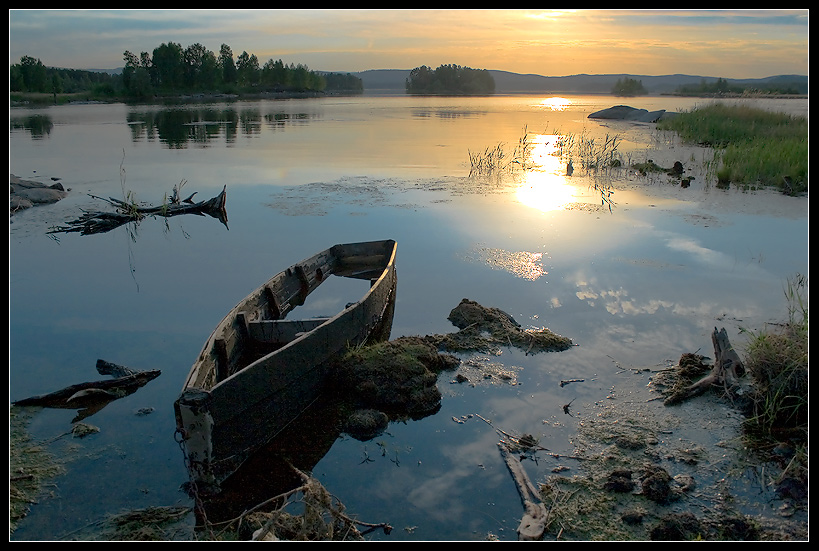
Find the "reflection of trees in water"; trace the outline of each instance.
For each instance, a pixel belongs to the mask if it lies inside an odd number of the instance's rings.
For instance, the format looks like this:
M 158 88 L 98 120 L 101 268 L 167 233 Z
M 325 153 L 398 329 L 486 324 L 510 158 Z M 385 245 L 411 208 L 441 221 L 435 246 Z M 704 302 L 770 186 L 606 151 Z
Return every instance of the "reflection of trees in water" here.
M 462 118 L 474 118 L 487 115 L 486 110 L 477 110 L 457 108 L 447 109 L 425 109 L 418 109 L 413 112 L 413 116 L 420 118 L 429 118 L 436 117 L 443 120 L 454 120 Z
M 11 130 L 20 129 L 29 131 L 33 139 L 41 139 L 50 134 L 53 127 L 53 123 L 50 116 L 40 114 L 30 115 L 30 116 L 11 118 L 10 123 Z
M 160 141 L 172 149 L 185 148 L 189 143 L 204 146 L 218 139 L 224 139 L 225 143 L 234 143 L 239 136 L 255 136 L 260 134 L 264 126 L 276 130 L 282 130 L 293 124 L 305 124 L 315 117 L 307 113 L 289 113 L 281 111 L 266 113 L 257 108 L 236 109 L 231 107 L 219 108 L 204 106 L 197 108 L 181 106 L 156 110 L 134 111 L 127 115 L 126 121 L 131 132 L 131 141 L 136 142 L 149 142 Z M 49 136 L 54 125 L 50 116 L 41 114 L 10 118 L 10 130 L 27 130 L 33 139 L 41 139 Z
M 268 123 L 270 127 L 277 128 L 283 128 L 289 124 L 306 123 L 313 117 L 311 115 L 304 113 L 293 113 L 277 112 L 275 113 L 269 113 L 264 116 L 264 120 Z
M 304 113 L 292 113 L 278 112 L 263 114 L 261 110 L 256 108 L 235 109 L 231 107 L 218 108 L 204 106 L 200 108 L 180 107 L 128 113 L 127 122 L 131 130 L 131 137 L 133 142 L 159 140 L 170 148 L 184 148 L 189 144 L 206 145 L 218 139 L 224 139 L 226 144 L 234 143 L 239 136 L 254 136 L 260 134 L 265 123 L 271 128 L 280 129 L 291 123 L 303 123 L 311 119 L 312 115 Z

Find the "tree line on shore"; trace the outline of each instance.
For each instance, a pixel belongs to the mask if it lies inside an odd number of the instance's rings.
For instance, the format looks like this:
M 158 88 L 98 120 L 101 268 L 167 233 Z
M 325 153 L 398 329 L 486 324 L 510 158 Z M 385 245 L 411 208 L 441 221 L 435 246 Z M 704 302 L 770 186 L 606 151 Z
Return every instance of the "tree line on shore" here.
M 10 66 L 9 83 L 11 93 L 42 93 L 55 94 L 84 92 L 93 90 L 103 94 L 111 93 L 115 89 L 117 76 L 104 72 L 46 67 L 40 60 L 27 55 L 21 57 L 20 62 Z
M 713 81 L 709 81 L 703 78 L 698 84 L 679 85 L 673 95 L 696 97 L 713 97 L 751 95 L 798 95 L 807 93 L 807 90 L 802 90 L 797 82 L 783 81 L 772 82 L 766 85 L 760 85 L 750 86 L 744 83 L 732 84 L 727 80 L 721 77 Z M 648 95 L 648 91 L 644 87 L 642 81 L 626 77 L 618 80 L 611 90 L 612 95 L 619 96 L 637 96 Z
M 758 86 L 751 88 L 745 85 L 730 84 L 726 79 L 719 78 L 715 81 L 708 82 L 704 78 L 698 84 L 684 85 L 677 88 L 676 95 L 700 97 L 749 94 L 766 95 L 798 95 L 807 93 L 807 90 L 802 90 L 798 84 L 794 82 L 776 82 L 763 86 Z
M 227 44 L 222 44 L 218 55 L 198 43 L 183 48 L 179 43 L 169 42 L 156 47 L 151 53 L 143 51 L 139 55 L 126 50 L 123 55 L 125 64 L 121 74 L 81 70 L 46 67 L 41 61 L 30 56 L 22 56 L 20 63 L 10 66 L 10 92 L 59 94 L 82 92 L 92 92 L 101 97 L 123 96 L 136 99 L 145 99 L 158 95 L 174 94 L 219 93 L 224 94 L 278 92 L 317 93 L 333 92 L 362 93 L 363 85 L 361 79 L 349 74 L 316 72 L 301 64 L 286 64 L 281 60 L 269 60 L 260 66 L 257 56 L 244 51 L 234 58 L 232 50 Z
M 118 99 L 146 100 L 153 97 L 198 94 L 262 94 L 266 93 L 301 94 L 358 94 L 364 91 L 363 79 L 349 73 L 316 72 L 301 64 L 286 64 L 280 59 L 270 59 L 261 67 L 257 56 L 244 51 L 236 58 L 228 45 L 222 44 L 218 55 L 198 43 L 183 48 L 179 43 L 169 42 L 160 45 L 151 52 L 123 52 L 125 65 L 121 73 L 47 67 L 38 59 L 26 55 L 10 67 L 9 80 L 12 102 L 32 99 L 22 94 L 50 94 L 58 101 L 57 95 L 85 95 L 85 99 L 113 100 Z M 434 69 L 423 65 L 411 70 L 404 82 L 405 93 L 413 95 L 489 95 L 495 93 L 495 81 L 490 71 L 447 64 Z M 790 94 L 807 94 L 807 85 L 783 77 L 766 84 L 732 83 L 722 78 L 678 87 L 674 95 L 709 97 L 746 94 L 767 95 Z M 639 96 L 649 94 L 642 82 L 631 78 L 618 79 L 610 92 L 616 96 Z

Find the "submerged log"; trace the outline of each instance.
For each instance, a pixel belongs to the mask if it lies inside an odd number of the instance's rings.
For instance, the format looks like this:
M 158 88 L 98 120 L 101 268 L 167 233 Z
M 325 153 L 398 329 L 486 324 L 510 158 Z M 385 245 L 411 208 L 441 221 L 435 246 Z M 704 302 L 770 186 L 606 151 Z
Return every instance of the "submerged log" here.
M 74 422 L 81 420 L 95 413 L 112 401 L 131 394 L 161 374 L 161 370 L 137 371 L 102 360 L 97 360 L 97 370 L 102 374 L 115 374 L 120 375 L 113 379 L 81 383 L 69 386 L 57 391 L 46 394 L 34 396 L 12 402 L 16 406 L 29 406 L 81 410 Z
M 82 235 L 104 233 L 131 222 L 136 222 L 148 216 L 160 216 L 166 218 L 184 214 L 206 215 L 219 219 L 227 228 L 226 195 L 226 185 L 216 197 L 196 203 L 192 202 L 193 194 L 183 201 L 178 200 L 176 188 L 169 203 L 158 206 L 140 206 L 110 197 L 106 199 L 92 195 L 90 196 L 104 201 L 116 208 L 116 212 L 87 212 L 80 217 L 47 233 L 69 233 L 76 232 Z
M 665 405 L 675 405 L 701 394 L 713 386 L 722 386 L 726 392 L 730 393 L 739 386 L 741 376 L 745 374 L 745 368 L 739 356 L 730 343 L 726 330 L 723 328 L 719 330 L 715 327 L 712 333 L 712 338 L 715 354 L 714 366 L 709 374 L 689 386 L 675 391 L 664 401 Z

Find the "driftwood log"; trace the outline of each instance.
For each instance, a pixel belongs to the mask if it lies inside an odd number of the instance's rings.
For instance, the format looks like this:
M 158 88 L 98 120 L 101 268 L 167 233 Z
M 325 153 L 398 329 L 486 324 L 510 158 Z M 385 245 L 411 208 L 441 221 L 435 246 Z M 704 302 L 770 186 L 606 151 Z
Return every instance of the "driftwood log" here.
M 78 218 L 52 230 L 47 233 L 68 233 L 77 232 L 82 235 L 104 233 L 131 222 L 136 222 L 146 217 L 153 216 L 160 216 L 166 218 L 184 214 L 206 215 L 216 218 L 227 227 L 226 196 L 226 185 L 217 196 L 194 204 L 193 199 L 194 193 L 186 199 L 180 201 L 176 187 L 169 202 L 159 206 L 140 206 L 110 197 L 107 199 L 91 195 L 91 197 L 104 201 L 116 208 L 116 212 L 87 212 Z
M 34 396 L 13 402 L 14 406 L 30 406 L 80 410 L 77 417 L 72 422 L 80 421 L 99 411 L 112 401 L 131 394 L 161 374 L 161 370 L 137 371 L 102 360 L 97 360 L 97 369 L 100 374 L 116 376 L 112 379 L 75 384 L 48 394 Z
M 729 394 L 739 386 L 741 377 L 745 374 L 745 368 L 739 356 L 730 343 L 726 330 L 723 328 L 719 330 L 715 327 L 712 333 L 712 340 L 715 353 L 714 364 L 710 373 L 696 382 L 672 393 L 665 401 L 665 405 L 675 405 L 703 393 L 715 385 L 721 387 Z
M 548 510 L 539 497 L 539 492 L 527 475 L 517 455 L 511 451 L 505 443 L 501 442 L 498 446 L 516 485 L 524 507 L 524 512 L 517 530 L 519 541 L 536 541 L 541 540 L 548 527 L 549 521 Z

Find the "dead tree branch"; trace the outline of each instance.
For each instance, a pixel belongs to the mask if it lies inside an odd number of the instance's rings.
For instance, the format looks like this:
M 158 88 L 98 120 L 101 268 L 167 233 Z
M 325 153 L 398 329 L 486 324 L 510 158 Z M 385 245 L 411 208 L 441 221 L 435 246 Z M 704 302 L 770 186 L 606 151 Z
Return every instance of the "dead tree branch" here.
M 195 193 L 184 200 L 179 200 L 178 189 L 174 187 L 174 191 L 169 202 L 159 206 L 142 206 L 115 198 L 106 198 L 90 195 L 92 197 L 103 201 L 114 207 L 117 211 L 111 212 L 98 211 L 94 212 L 87 212 L 78 218 L 52 230 L 47 233 L 78 233 L 84 235 L 108 232 L 118 227 L 131 222 L 137 222 L 146 217 L 159 216 L 166 218 L 185 214 L 206 215 L 219 219 L 227 228 L 226 197 L 226 185 L 218 195 L 208 200 L 195 203 L 191 200 Z

